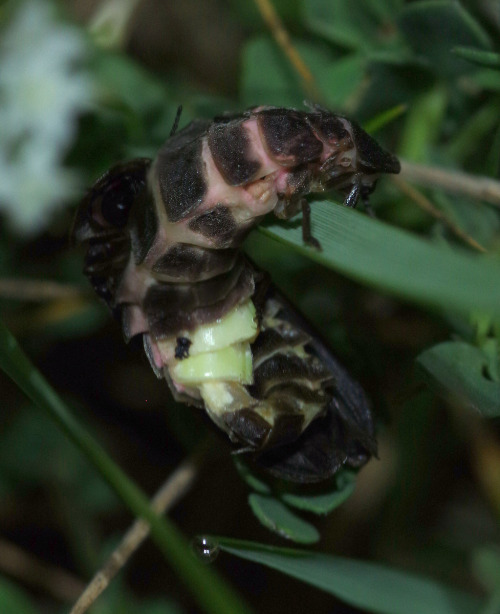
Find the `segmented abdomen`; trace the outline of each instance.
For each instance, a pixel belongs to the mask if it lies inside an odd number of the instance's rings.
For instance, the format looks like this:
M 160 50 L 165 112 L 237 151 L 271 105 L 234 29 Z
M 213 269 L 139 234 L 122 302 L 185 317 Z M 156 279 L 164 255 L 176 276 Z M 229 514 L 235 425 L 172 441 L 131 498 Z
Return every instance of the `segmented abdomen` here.
M 85 271 L 98 293 L 121 319 L 126 339 L 142 333 L 146 352 L 157 375 L 166 378 L 176 398 L 205 408 L 212 419 L 242 450 L 258 452 L 260 464 L 281 477 L 298 481 L 316 481 L 329 476 L 343 464 L 361 465 L 374 450 L 373 429 L 369 405 L 363 393 L 320 342 L 306 330 L 307 326 L 237 248 L 250 228 L 269 211 L 285 218 L 295 214 L 308 191 L 335 188 L 352 195 L 352 189 L 371 190 L 379 172 L 397 172 L 397 161 L 352 122 L 323 110 L 307 113 L 288 109 L 260 108 L 235 117 L 194 122 L 166 141 L 155 160 L 142 159 L 114 167 L 98 181 L 81 205 L 75 224 L 75 237 L 88 245 Z

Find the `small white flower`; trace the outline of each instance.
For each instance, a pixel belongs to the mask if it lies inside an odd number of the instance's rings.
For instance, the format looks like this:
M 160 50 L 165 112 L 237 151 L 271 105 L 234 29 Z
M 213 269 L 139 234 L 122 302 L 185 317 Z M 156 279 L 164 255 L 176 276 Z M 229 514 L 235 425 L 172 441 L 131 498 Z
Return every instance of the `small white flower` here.
M 82 66 L 86 55 L 85 39 L 77 29 L 59 20 L 49 0 L 27 0 L 19 6 L 0 43 L 0 207 L 17 230 L 27 233 L 37 231 L 47 224 L 52 211 L 73 193 L 76 185 L 76 174 L 62 166 L 63 159 L 75 136 L 77 117 L 91 102 L 93 89 L 90 77 Z

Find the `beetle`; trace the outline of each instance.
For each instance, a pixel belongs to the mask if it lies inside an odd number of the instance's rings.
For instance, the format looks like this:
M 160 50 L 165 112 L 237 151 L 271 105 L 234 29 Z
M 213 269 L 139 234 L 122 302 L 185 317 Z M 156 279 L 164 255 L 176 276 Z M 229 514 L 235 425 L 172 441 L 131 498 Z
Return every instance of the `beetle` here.
M 87 247 L 84 270 L 95 290 L 122 323 L 125 340 L 142 334 L 145 351 L 156 375 L 166 379 L 175 399 L 205 409 L 210 418 L 229 436 L 237 452 L 249 454 L 257 464 L 278 477 L 297 482 L 317 482 L 332 476 L 342 465 L 361 466 L 376 449 L 370 405 L 361 387 L 352 379 L 301 316 L 239 248 L 246 235 L 268 212 L 286 220 L 301 211 L 304 243 L 320 248 L 310 231 L 310 209 L 305 197 L 308 193 L 335 190 L 343 193 L 345 206 L 354 207 L 360 199 L 366 203 L 381 173 L 399 173 L 399 161 L 351 120 L 315 105 L 307 111 L 267 106 L 205 120 L 196 120 L 177 132 L 178 115 L 171 134 L 154 159 L 140 158 L 113 166 L 92 187 L 78 208 L 73 231 L 75 239 Z

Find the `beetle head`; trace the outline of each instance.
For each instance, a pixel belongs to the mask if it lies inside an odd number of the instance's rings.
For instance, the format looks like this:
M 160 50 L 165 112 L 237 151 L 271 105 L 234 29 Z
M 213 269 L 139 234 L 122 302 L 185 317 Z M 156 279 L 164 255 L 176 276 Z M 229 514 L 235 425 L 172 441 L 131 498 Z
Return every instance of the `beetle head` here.
M 375 140 L 354 121 L 350 121 L 351 132 L 357 154 L 358 166 L 359 170 L 367 174 L 378 173 L 392 173 L 396 174 L 400 172 L 401 168 L 399 160 L 392 154 L 383 149 Z
M 103 234 L 108 234 L 110 230 L 120 230 L 127 224 L 131 207 L 138 193 L 145 187 L 147 171 L 152 160 L 145 158 L 139 158 L 128 162 L 115 165 L 99 178 L 89 191 L 81 203 L 75 219 L 72 235 L 76 241 L 81 242 Z

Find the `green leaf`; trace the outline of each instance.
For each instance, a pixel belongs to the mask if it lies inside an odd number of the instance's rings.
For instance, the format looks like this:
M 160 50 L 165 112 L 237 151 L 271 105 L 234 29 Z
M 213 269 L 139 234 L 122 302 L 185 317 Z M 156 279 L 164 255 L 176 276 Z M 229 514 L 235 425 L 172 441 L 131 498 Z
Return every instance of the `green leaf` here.
M 252 489 L 261 494 L 270 494 L 271 490 L 268 484 L 267 484 L 253 473 L 250 469 L 248 465 L 242 459 L 240 455 L 235 455 L 232 457 L 236 468 L 240 476 Z
M 354 98 L 359 94 L 360 90 L 364 83 L 367 61 L 362 55 L 356 54 L 352 54 L 333 61 L 329 66 L 318 75 L 321 83 L 321 88 L 325 93 L 329 106 L 333 108 L 346 108 L 350 107 L 349 100 Z
M 480 349 L 463 342 L 445 342 L 433 347 L 419 355 L 417 361 L 440 389 L 454 398 L 462 405 L 466 406 L 488 417 L 500 416 L 500 384 L 487 379 L 484 374 L 489 362 L 489 357 Z
M 387 26 L 387 22 L 392 20 L 395 14 L 399 11 L 405 0 L 363 0 L 367 11 L 371 12 L 382 24 Z
M 483 68 L 477 70 L 472 77 L 475 83 L 479 88 L 488 92 L 496 92 L 500 91 L 500 81 L 499 74 L 498 70 L 490 68 Z M 497 169 L 495 169 L 496 174 Z
M 424 94 L 414 97 L 405 118 L 404 129 L 400 139 L 399 154 L 404 158 L 418 162 L 424 162 L 428 159 L 431 148 L 438 139 L 441 133 L 441 128 L 448 104 L 448 92 L 443 88 L 435 87 Z
M 262 524 L 267 528 L 285 538 L 299 543 L 310 544 L 319 541 L 320 536 L 317 530 L 314 526 L 298 517 L 294 514 L 282 503 L 275 498 L 254 493 L 249 495 L 249 503 L 254 513 Z
M 371 134 L 379 130 L 402 115 L 407 112 L 408 105 L 404 104 L 399 104 L 379 113 L 367 122 L 364 123 L 363 128 Z
M 304 98 L 302 80 L 273 39 L 260 37 L 252 40 L 245 46 L 243 57 L 243 65 L 242 98 L 245 105 L 269 104 L 281 106 L 302 107 Z M 326 102 L 333 107 L 343 107 L 357 97 L 365 80 L 366 68 L 366 58 L 360 54 L 353 54 L 339 58 L 335 57 L 325 46 L 299 41 L 293 44 L 314 76 L 320 90 L 324 94 Z M 263 71 L 262 66 L 267 67 Z
M 84 506 L 87 514 L 112 510 L 117 501 L 112 492 L 103 482 L 74 446 L 67 439 L 61 438 L 60 433 L 55 425 L 47 422 L 45 416 L 34 413 L 34 409 L 31 405 L 28 411 L 21 411 L 5 425 L 0 424 L 2 432 L 2 444 L 0 448 L 0 476 L 18 488 L 27 484 L 41 486 L 50 482 L 53 488 L 60 488 L 72 502 Z M 47 454 L 47 450 L 51 450 L 51 454 Z M 66 459 L 63 464 L 60 459 Z
M 26 596 L 22 590 L 13 583 L 2 577 L 0 577 L 0 612 L 3 614 L 35 614 L 37 610 Z
M 295 107 L 302 108 L 304 99 L 304 84 L 300 76 L 283 53 L 274 40 L 268 37 L 259 37 L 251 40 L 244 48 L 241 92 L 243 104 L 247 106 L 254 106 L 260 104 Z M 355 91 L 359 84 L 362 61 L 360 57 L 351 57 L 339 60 L 332 54 L 326 45 L 301 41 L 297 41 L 293 44 L 314 77 L 320 89 L 329 89 L 333 100 L 338 104 Z
M 244 48 L 242 62 L 242 76 L 241 95 L 244 106 L 251 106 L 262 104 L 297 107 L 302 104 L 303 96 L 299 77 L 276 44 L 272 39 L 267 37 L 252 39 Z
M 500 341 L 496 338 L 488 337 L 481 346 L 482 351 L 487 360 L 487 364 L 484 370 L 486 377 L 496 383 L 500 384 Z
M 473 47 L 457 46 L 451 50 L 454 54 L 474 64 L 485 67 L 500 68 L 500 54 L 495 52 L 478 49 Z
M 355 488 L 355 473 L 347 470 L 343 470 L 337 474 L 334 481 L 330 481 L 329 486 L 322 485 L 320 493 L 316 487 L 312 490 L 300 488 L 295 491 L 274 492 L 275 497 L 272 501 L 279 503 L 276 498 L 278 498 L 287 505 L 317 514 L 327 514 L 340 505 L 351 495 Z M 271 487 L 253 472 L 240 456 L 234 456 L 233 460 L 239 474 L 251 488 L 261 495 L 266 495 L 262 500 L 267 501 L 272 495 Z M 259 513 L 255 512 L 263 524 L 268 525 L 259 515 L 262 511 L 261 500 L 257 498 L 252 500 L 259 509 Z M 280 514 L 283 509 L 278 506 Z
M 490 595 L 487 603 L 481 611 L 480 614 L 498 614 L 500 611 L 500 591 L 497 591 Z
M 170 88 L 166 86 L 165 81 L 149 73 L 131 59 L 118 54 L 103 52 L 96 55 L 94 70 L 101 105 L 96 109 L 97 115 L 101 120 L 111 115 L 120 128 L 126 130 L 125 143 L 120 142 L 120 154 L 128 157 L 153 155 L 156 148 L 164 142 L 166 134 L 173 123 L 178 105 L 178 100 L 174 99 Z M 192 111 L 191 105 L 184 104 L 181 126 L 190 119 Z M 116 128 L 112 131 L 108 126 L 101 131 L 107 132 L 106 141 L 110 142 L 111 137 L 116 138 Z M 96 151 L 95 144 L 92 153 Z
M 356 607 L 383 614 L 470 614 L 479 610 L 480 602 L 475 596 L 450 587 L 430 579 L 390 568 L 379 564 L 343 558 L 310 551 L 272 547 L 267 545 L 222 537 L 217 537 L 221 549 L 242 558 L 265 565 L 312 585 L 333 595 Z
M 476 550 L 473 554 L 472 565 L 475 575 L 488 590 L 493 592 L 500 590 L 500 548 L 496 545 L 486 545 Z
M 312 495 L 292 493 L 282 493 L 281 498 L 285 503 L 298 509 L 309 511 L 316 514 L 328 514 L 347 500 L 354 491 L 356 483 L 355 474 L 345 470 L 338 475 L 334 486 L 330 492 L 323 493 Z
M 450 140 L 445 149 L 447 155 L 457 163 L 466 162 L 471 156 L 471 152 L 484 148 L 485 143 L 489 142 L 491 135 L 498 126 L 498 104 L 496 100 L 491 100 L 489 103 L 478 107 L 461 123 L 460 128 Z M 484 168 L 484 158 L 479 161 L 479 167 L 478 172 L 485 175 Z M 495 72 L 499 90 L 500 88 L 500 74 Z M 478 217 L 476 210 L 472 208 L 471 213 L 472 216 Z M 479 81 L 477 73 L 474 80 Z
M 120 103 L 125 105 L 134 111 L 139 118 L 165 104 L 175 118 L 175 104 L 169 95 L 168 88 L 158 79 L 149 74 L 137 64 L 126 57 L 118 54 L 102 52 L 95 56 L 94 72 L 100 96 L 107 102 Z
M 470 64 L 451 52 L 452 48 L 459 46 L 467 46 L 489 48 L 491 44 L 488 36 L 482 28 L 460 3 L 450 0 L 424 0 L 407 4 L 402 10 L 398 19 L 399 26 L 407 41 L 417 55 L 427 61 L 430 68 L 442 76 L 452 78 L 470 69 Z
M 323 252 L 303 245 L 300 222 L 292 222 L 287 225 L 275 223 L 259 227 L 260 232 L 295 249 L 312 260 L 343 273 L 366 284 L 416 302 L 449 310 L 451 305 L 457 312 L 481 311 L 500 314 L 500 264 L 486 257 L 451 248 L 445 245 L 436 245 L 367 216 L 360 212 L 326 201 L 312 202 L 312 233 L 321 243 Z
M 435 86 L 435 80 L 429 69 L 414 59 L 410 62 L 406 60 L 408 54 L 400 52 L 399 57 L 401 63 L 388 62 L 380 59 L 371 61 L 369 70 L 370 78 L 366 85 L 366 90 L 362 101 L 356 112 L 359 117 L 370 118 L 377 114 L 397 105 L 404 105 L 412 109 L 415 100 L 423 93 Z
M 363 1 L 341 0 L 306 0 L 304 4 L 305 20 L 308 27 L 314 32 L 323 36 L 335 44 L 352 49 L 366 50 L 372 48 L 375 44 L 376 23 Z
M 364 0 L 366 9 L 379 19 L 382 26 L 387 26 L 387 21 L 391 22 L 404 4 L 406 0 Z

